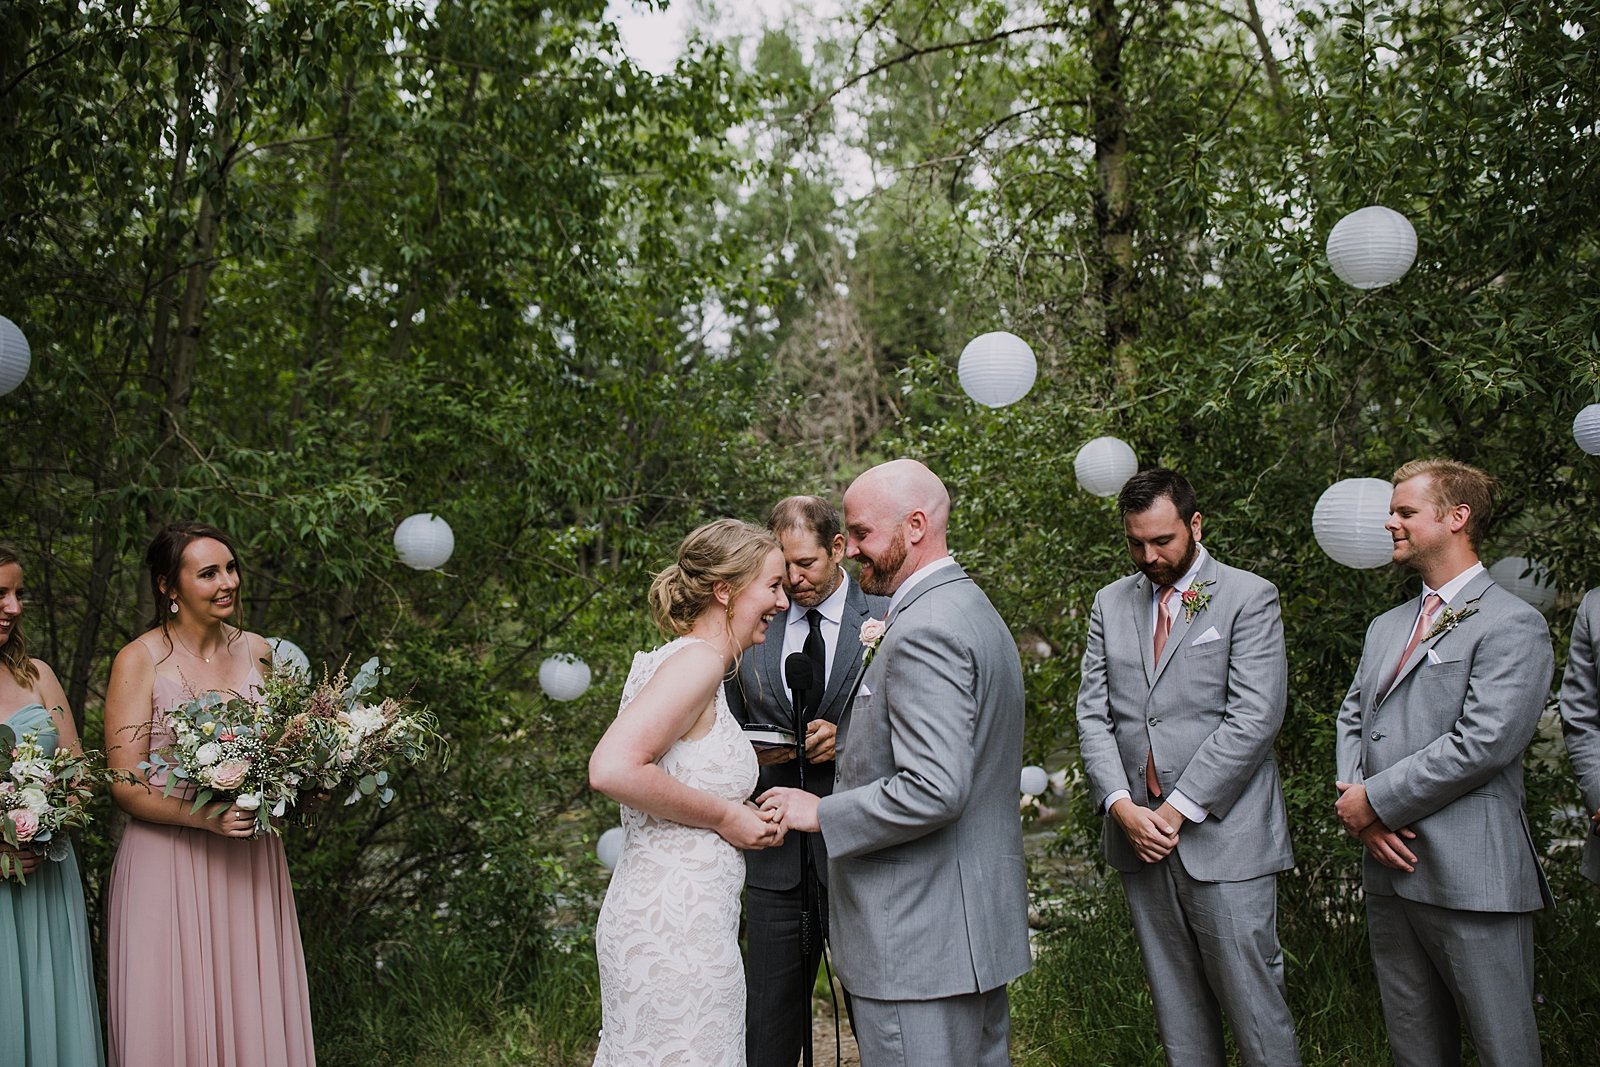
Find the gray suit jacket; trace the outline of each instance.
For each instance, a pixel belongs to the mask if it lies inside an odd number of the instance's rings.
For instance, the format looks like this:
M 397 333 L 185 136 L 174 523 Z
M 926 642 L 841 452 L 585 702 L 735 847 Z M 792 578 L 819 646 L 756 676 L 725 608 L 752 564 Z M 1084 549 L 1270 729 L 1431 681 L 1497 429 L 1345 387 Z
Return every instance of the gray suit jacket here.
M 1153 662 L 1152 586 L 1143 573 L 1128 576 L 1100 589 L 1093 604 L 1077 706 L 1080 746 L 1093 801 L 1098 811 L 1110 793 L 1126 788 L 1135 803 L 1146 803 L 1145 758 L 1153 752 L 1163 796 L 1177 789 L 1208 813 L 1206 820 L 1182 828 L 1177 852 L 1185 870 L 1199 882 L 1244 881 L 1294 866 L 1282 789 L 1272 748 L 1283 721 L 1287 696 L 1287 662 L 1276 588 L 1263 578 L 1207 558 L 1197 576 L 1211 599 L 1191 620 L 1178 608 L 1160 663 Z M 1117 821 L 1107 812 L 1102 839 L 1105 858 L 1115 869 L 1132 872 L 1144 867 Z
M 1596 641 L 1600 641 L 1600 588 L 1588 592 L 1581 603 L 1574 624 L 1567 666 L 1560 692 L 1560 706 L 1567 749 L 1577 778 L 1586 816 L 1592 816 L 1600 807 L 1600 666 L 1597 662 Z M 1583 875 L 1600 884 L 1600 836 L 1588 831 L 1583 856 Z
M 793 723 L 793 698 L 785 683 L 782 631 L 773 631 L 763 643 L 744 654 L 737 674 L 724 685 L 730 709 L 741 724 L 760 722 L 790 727 Z M 888 609 L 889 598 L 865 595 L 858 584 L 847 576 L 847 593 L 839 633 L 819 713 L 822 718 L 837 725 L 843 715 L 864 655 L 859 636 L 861 624 L 870 617 L 883 618 Z M 823 884 L 827 882 L 827 850 L 821 834 L 791 834 L 779 848 L 746 851 L 747 883 L 762 889 L 789 890 L 800 882 L 802 842 L 810 841 L 814 865 Z M 799 767 L 795 761 L 761 767 L 755 796 L 775 786 L 799 787 Z M 832 793 L 837 766 L 829 761 L 805 766 L 806 790 L 823 797 Z
M 1018 804 L 1025 702 L 1019 656 L 1012 634 L 979 588 L 954 564 L 923 579 L 895 609 L 840 732 L 839 777 L 834 793 L 820 801 L 820 823 L 830 852 L 831 941 L 840 978 L 852 994 L 878 1000 L 930 1000 L 996 989 L 1029 970 L 1026 879 Z
M 1525 815 L 1522 758 L 1549 694 L 1554 659 L 1547 624 L 1539 612 L 1499 586 L 1484 572 L 1473 578 L 1448 606 L 1453 613 L 1475 612 L 1451 629 L 1419 642 L 1391 689 L 1380 693 L 1417 621 L 1420 597 L 1375 618 L 1367 631 L 1362 658 L 1338 716 L 1337 757 L 1339 780 L 1365 784 L 1371 806 L 1390 829 L 1411 828 L 1418 836 L 1406 844 L 1417 856 L 1414 873 L 1395 871 L 1364 855 L 1364 883 L 1367 893 L 1392 895 L 1445 908 L 1487 912 L 1528 912 L 1550 902 Z

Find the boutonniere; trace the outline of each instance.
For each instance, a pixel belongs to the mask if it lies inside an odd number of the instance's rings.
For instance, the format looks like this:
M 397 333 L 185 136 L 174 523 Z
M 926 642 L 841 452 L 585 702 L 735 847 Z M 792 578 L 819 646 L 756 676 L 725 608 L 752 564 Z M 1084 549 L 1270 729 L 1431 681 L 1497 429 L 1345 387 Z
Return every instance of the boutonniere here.
M 1478 613 L 1479 608 L 1469 607 L 1458 613 L 1447 605 L 1443 607 L 1439 617 L 1422 640 L 1428 640 L 1452 630 L 1466 619 Z
M 869 619 L 861 625 L 859 636 L 860 640 L 865 650 L 863 662 L 863 670 L 868 665 L 880 642 L 887 628 L 887 619 Z
M 1181 602 L 1185 615 L 1185 623 L 1191 623 L 1195 617 L 1207 608 L 1212 595 L 1205 588 L 1214 583 L 1210 580 L 1194 583 L 1180 595 Z

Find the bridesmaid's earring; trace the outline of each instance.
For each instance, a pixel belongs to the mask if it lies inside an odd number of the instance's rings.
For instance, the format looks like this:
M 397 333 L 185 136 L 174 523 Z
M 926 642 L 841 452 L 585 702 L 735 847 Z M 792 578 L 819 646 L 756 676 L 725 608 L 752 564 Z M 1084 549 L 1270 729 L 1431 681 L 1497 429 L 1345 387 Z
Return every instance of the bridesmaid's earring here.
M 179 610 L 178 602 L 174 599 L 169 603 L 169 611 L 173 614 L 177 614 Z

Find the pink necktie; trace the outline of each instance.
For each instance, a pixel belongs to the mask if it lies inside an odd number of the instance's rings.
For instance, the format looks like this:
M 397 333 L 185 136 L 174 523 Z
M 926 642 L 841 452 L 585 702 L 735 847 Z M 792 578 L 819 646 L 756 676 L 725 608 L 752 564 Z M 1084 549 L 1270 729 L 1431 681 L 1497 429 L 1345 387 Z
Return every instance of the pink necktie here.
M 1175 587 L 1169 585 L 1160 587 L 1158 606 L 1153 639 L 1154 663 L 1158 666 L 1172 629 L 1172 619 L 1167 607 L 1175 591 Z M 1147 753 L 1146 772 L 1146 782 L 1150 797 L 1158 797 L 1162 795 L 1154 764 L 1153 749 Z
M 1420 615 L 1409 640 L 1399 659 L 1388 684 L 1383 691 L 1386 695 L 1396 682 L 1402 669 L 1425 635 L 1432 627 L 1434 617 L 1443 603 L 1442 598 L 1438 594 L 1430 593 L 1425 597 Z

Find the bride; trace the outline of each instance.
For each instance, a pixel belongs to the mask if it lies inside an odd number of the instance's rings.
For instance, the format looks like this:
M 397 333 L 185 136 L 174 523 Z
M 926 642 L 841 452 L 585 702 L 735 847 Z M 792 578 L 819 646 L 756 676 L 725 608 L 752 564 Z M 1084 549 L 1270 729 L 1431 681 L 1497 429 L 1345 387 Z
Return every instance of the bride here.
M 597 922 L 596 943 L 601 985 L 602 1029 L 595 1067 L 626 1064 L 744 1067 L 745 984 L 737 937 L 745 861 L 738 850 L 772 847 L 784 837 L 775 817 L 746 802 L 757 781 L 757 759 L 726 704 L 721 682 L 744 650 L 764 640 L 770 618 L 786 609 L 781 548 L 767 530 L 726 518 L 700 527 L 683 540 L 676 562 L 657 575 L 649 591 L 652 616 L 669 643 L 635 656 L 616 719 L 596 746 L 589 764 L 590 784 L 622 804 L 623 847 Z

